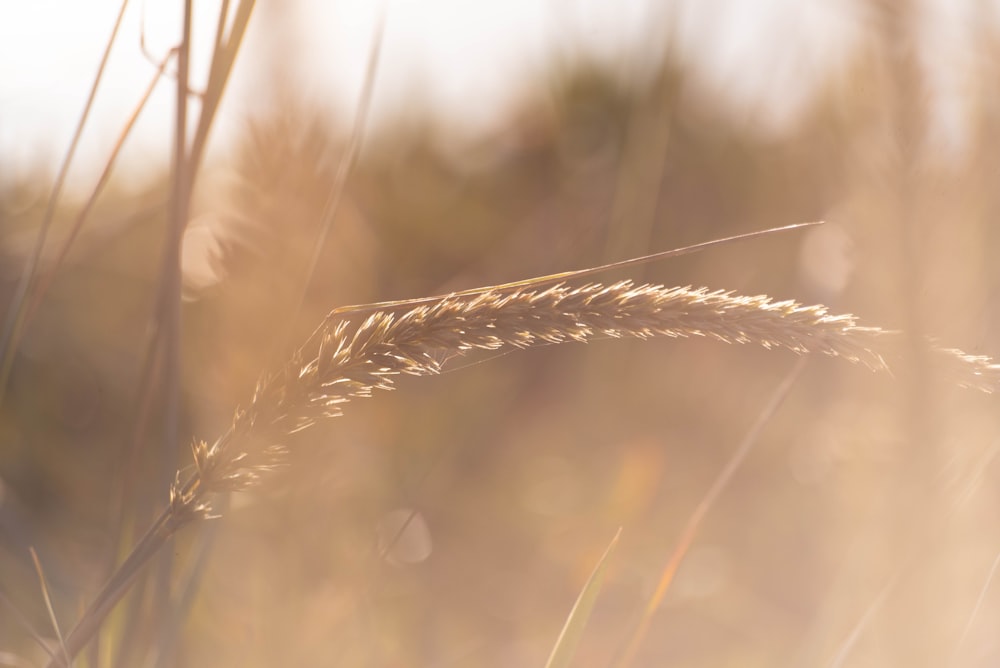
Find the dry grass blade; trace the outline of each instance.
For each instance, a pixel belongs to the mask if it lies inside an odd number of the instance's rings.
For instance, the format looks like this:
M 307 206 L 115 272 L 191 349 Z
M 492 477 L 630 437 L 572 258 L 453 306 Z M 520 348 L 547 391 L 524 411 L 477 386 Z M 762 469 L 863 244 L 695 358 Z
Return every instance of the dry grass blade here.
M 604 552 L 581 591 L 563 627 L 546 664 L 546 668 L 564 668 L 569 665 L 578 646 L 600 591 L 611 555 L 616 547 L 622 532 L 619 528 Z
M 176 414 L 177 359 L 179 292 L 179 247 L 180 237 L 187 220 L 187 205 L 213 120 L 247 28 L 255 4 L 254 0 L 240 0 L 231 23 L 226 31 L 229 1 L 222 3 L 209 76 L 196 129 L 189 150 L 185 139 L 188 74 L 187 51 L 191 11 L 190 0 L 185 3 L 184 34 L 178 57 L 177 116 L 175 139 L 175 168 L 174 191 L 171 198 L 171 237 L 167 243 L 164 265 L 167 277 L 162 283 L 158 303 L 161 324 L 166 331 L 157 339 L 167 351 L 164 367 L 168 377 L 165 381 L 168 399 L 165 439 L 169 445 L 176 441 L 176 421 L 170 417 Z M 67 638 L 68 655 L 72 657 L 92 638 L 107 615 L 128 589 L 141 569 L 173 534 L 177 527 L 185 523 L 200 507 L 199 503 L 181 503 L 191 491 L 181 492 L 176 484 L 170 504 L 111 577 Z M 161 572 L 160 599 L 166 601 L 165 585 L 169 564 Z M 64 665 L 58 657 L 49 665 Z
M 62 655 L 67 665 L 73 665 L 62 634 L 52 605 L 46 580 L 41 563 L 34 548 L 29 548 L 30 553 L 39 579 L 41 590 L 46 608 L 50 621 L 58 639 Z
M 342 156 L 328 197 L 322 211 L 319 224 L 319 230 L 311 254 L 307 263 L 301 290 L 285 330 L 277 340 L 279 346 L 287 345 L 286 336 L 302 310 L 307 290 L 318 265 L 322 252 L 325 247 L 336 216 L 340 209 L 349 176 L 358 158 L 368 122 L 381 57 L 386 18 L 384 4 L 378 16 L 370 50 L 357 111 L 344 155 Z
M 0 340 L 0 402 L 2 404 L 21 329 L 24 325 L 26 298 L 39 263 L 49 230 L 54 219 L 57 204 L 66 180 L 67 175 L 91 110 L 113 46 L 120 28 L 129 0 L 123 0 L 107 43 L 81 115 L 53 186 L 33 250 L 20 276 L 14 297 L 9 308 Z
M 212 125 L 238 54 L 255 6 L 255 0 L 241 0 L 236 7 L 235 14 L 227 33 L 224 28 L 229 10 L 229 1 L 223 2 L 220 12 L 210 70 L 203 98 L 201 111 L 189 151 L 190 163 L 188 188 L 193 187 Z
M 899 569 L 887 582 L 865 610 L 861 617 L 841 644 L 836 655 L 829 664 L 829 668 L 841 668 L 844 664 L 860 638 L 868 627 L 875 616 L 884 604 L 899 579 L 902 569 Z
M 163 415 L 163 440 L 158 459 L 163 485 L 169 485 L 171 473 L 179 466 L 177 451 L 180 418 L 181 318 L 182 281 L 181 246 L 189 216 L 193 179 L 193 169 L 187 141 L 193 0 L 183 0 L 181 40 L 177 52 L 177 72 L 175 102 L 175 118 L 171 191 L 166 240 L 163 249 L 163 262 L 160 274 L 157 310 L 157 325 L 163 332 L 163 379 L 162 393 Z M 150 607 L 154 612 L 154 624 L 160 629 L 170 628 L 171 602 L 171 585 L 174 567 L 173 551 L 167 549 L 160 558 Z M 156 644 L 160 657 L 166 652 L 169 639 L 161 632 L 156 635 Z
M 617 664 L 621 668 L 632 665 L 639 648 L 647 633 L 653 617 L 660 607 L 671 584 L 684 558 L 688 553 L 702 522 L 750 452 L 764 426 L 781 406 L 805 366 L 805 359 L 801 357 L 776 390 L 736 450 L 687 521 L 676 546 L 663 570 L 658 586 L 648 603 L 638 624 L 628 641 Z
M 994 579 L 1000 564 L 1000 552 L 994 559 L 985 581 L 981 588 L 975 604 L 964 626 L 958 641 L 953 651 L 951 660 L 948 666 L 957 666 L 969 634 L 980 612 L 987 593 Z
M 24 318 L 24 327 L 31 321 L 46 294 L 51 287 L 74 242 L 77 238 L 96 202 L 109 182 L 111 174 L 126 140 L 130 135 L 143 110 L 146 106 L 175 51 L 171 50 L 158 64 L 155 72 L 136 106 L 127 120 L 114 145 L 96 184 L 70 227 L 70 231 L 57 253 L 46 273 L 42 276 L 38 285 L 32 293 Z M 12 344 L 16 349 L 20 338 L 14 337 Z
M 170 503 L 140 540 L 88 607 L 80 619 L 65 639 L 65 650 L 71 660 L 94 636 L 109 613 L 129 589 L 145 564 L 159 551 L 180 525 L 184 524 L 189 519 L 184 513 L 190 511 L 185 507 L 178 509 L 172 498 Z M 48 664 L 49 668 L 64 667 L 69 664 L 60 656 L 55 656 Z
M 55 654 L 43 637 L 35 629 L 27 618 L 2 590 L 0 590 L 0 604 L 4 605 L 18 623 L 49 657 L 55 657 Z
M 389 311 L 411 308 L 415 306 L 432 304 L 448 297 L 469 297 L 490 292 L 500 293 L 519 289 L 566 282 L 620 269 L 643 265 L 653 262 L 675 258 L 713 248 L 779 233 L 824 225 L 824 221 L 814 221 L 758 230 L 717 239 L 606 264 L 490 286 L 461 291 L 456 293 L 420 298 L 341 307 L 333 310 L 328 317 L 327 321 L 360 313 L 371 313 L 382 310 Z

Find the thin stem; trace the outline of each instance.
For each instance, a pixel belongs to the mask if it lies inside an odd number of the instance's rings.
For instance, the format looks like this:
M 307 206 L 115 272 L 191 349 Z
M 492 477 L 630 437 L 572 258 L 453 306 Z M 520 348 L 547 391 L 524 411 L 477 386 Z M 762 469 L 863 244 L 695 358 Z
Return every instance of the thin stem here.
M 203 155 L 209 132 L 227 83 L 254 6 L 254 2 L 245 0 L 238 5 L 232 26 L 227 37 L 226 28 L 229 11 L 229 0 L 223 0 L 217 22 L 210 72 L 192 144 L 186 160 L 186 185 L 188 198 L 194 187 L 197 171 Z M 203 543 L 195 560 L 195 566 L 188 577 L 182 578 L 177 599 L 169 610 L 165 610 L 161 620 L 156 665 L 166 665 L 170 663 L 169 649 L 173 643 L 182 618 L 194 597 L 202 567 L 206 563 L 212 540 Z M 179 291 L 176 299 L 179 305 Z
M 0 338 L 0 405 L 2 405 L 17 346 L 16 342 L 24 325 L 26 298 L 31 283 L 34 278 L 44 245 L 56 212 L 56 206 L 65 183 L 70 165 L 73 159 L 98 90 L 113 45 L 119 30 L 129 0 L 123 0 L 112 31 L 106 46 L 93 83 L 70 144 L 55 181 L 32 253 L 21 274 Z
M 170 505 L 157 519 L 92 602 L 80 620 L 65 639 L 65 649 L 71 660 L 81 651 L 96 633 L 103 621 L 128 590 L 142 568 L 174 533 L 181 524 L 175 514 L 174 506 Z M 48 668 L 65 668 L 66 664 L 61 656 L 57 655 L 48 663 Z
M 47 582 L 41 562 L 34 548 L 29 548 L 30 553 L 37 573 L 43 598 L 50 621 L 59 643 L 62 654 L 67 663 L 71 663 L 66 649 L 65 642 L 57 617 L 53 608 Z
M 964 626 L 959 639 L 953 651 L 951 660 L 948 666 L 957 666 L 960 657 L 966 641 L 977 617 L 981 609 L 988 591 L 1000 566 L 1000 553 L 998 553 L 994 560 L 984 583 L 981 588 L 975 604 Z
M 191 168 L 187 148 L 187 119 L 190 66 L 190 51 L 192 0 L 184 0 L 182 32 L 177 58 L 177 79 L 173 162 L 174 166 L 170 213 L 162 272 L 163 287 L 159 325 L 164 331 L 162 341 L 165 347 L 163 357 L 163 393 L 164 409 L 163 440 L 160 460 L 161 488 L 168 486 L 178 468 L 178 451 L 180 412 L 181 322 L 181 282 L 182 278 L 180 250 L 189 215 L 191 178 L 189 172 Z M 173 572 L 173 552 L 167 549 L 160 558 L 154 593 L 153 612 L 161 618 L 168 617 L 171 601 L 170 588 Z
M 702 522 L 737 472 L 757 441 L 763 428 L 784 402 L 805 366 L 807 357 L 800 357 L 780 385 L 774 391 L 768 403 L 705 495 L 689 518 L 663 571 L 657 588 L 647 604 L 639 624 L 632 634 L 616 666 L 622 668 L 632 665 L 639 648 L 647 633 L 653 617 L 658 610 L 684 558 L 690 550 Z
M 624 260 L 578 270 L 573 270 L 501 284 L 470 289 L 449 294 L 420 298 L 386 301 L 360 305 L 352 305 L 336 308 L 329 313 L 324 322 L 313 332 L 308 341 L 314 340 L 328 324 L 349 315 L 359 315 L 384 311 L 393 311 L 437 303 L 447 297 L 470 297 L 484 294 L 488 292 L 504 292 L 529 287 L 537 287 L 555 284 L 596 275 L 606 272 L 650 263 L 691 254 L 716 247 L 753 239 L 773 234 L 822 225 L 826 221 L 815 221 L 753 231 Z
M 95 203 L 109 181 L 111 173 L 125 142 L 149 100 L 169 61 L 174 54 L 173 49 L 158 65 L 155 73 L 136 107 L 119 135 L 97 183 L 71 226 L 69 235 L 64 241 L 50 268 L 42 277 L 37 287 L 33 292 L 24 317 L 24 325 L 30 322 L 55 279 L 58 269 L 65 260 L 72 245 L 82 228 Z M 14 339 L 13 344 L 16 347 L 20 340 L 19 336 Z
M 869 605 L 840 646 L 837 653 L 829 664 L 829 668 L 841 668 L 861 637 L 876 615 L 881 609 L 898 581 L 904 568 L 900 568 L 886 583 Z
M 285 335 L 278 338 L 279 349 L 285 345 L 287 336 L 302 309 L 308 286 L 319 262 L 335 217 L 340 207 L 348 178 L 359 154 L 369 115 L 381 55 L 385 24 L 384 4 L 378 16 L 357 112 L 346 150 L 341 160 L 332 186 L 330 195 L 325 203 L 320 222 L 320 229 L 306 271 L 301 292 L 287 325 Z
M 56 657 L 55 653 L 49 646 L 45 639 L 38 633 L 24 614 L 9 598 L 1 589 L 0 591 L 0 604 L 3 604 L 13 616 L 18 623 L 49 657 Z
M 220 25 L 217 29 L 216 44 L 197 128 L 196 128 L 189 155 L 188 187 L 192 188 L 204 154 L 205 147 L 214 118 L 227 84 L 255 5 L 255 0 L 242 0 L 237 6 L 232 26 L 227 37 L 223 41 L 221 24 L 225 19 L 224 15 L 220 16 Z

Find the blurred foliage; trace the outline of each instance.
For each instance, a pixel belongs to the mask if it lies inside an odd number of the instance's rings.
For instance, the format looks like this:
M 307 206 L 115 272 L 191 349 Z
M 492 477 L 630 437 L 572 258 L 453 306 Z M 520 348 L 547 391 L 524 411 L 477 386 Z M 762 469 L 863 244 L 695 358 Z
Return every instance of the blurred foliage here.
M 768 139 L 719 115 L 712 97 L 683 95 L 693 84 L 681 63 L 663 62 L 660 76 L 641 86 L 624 84 L 599 66 L 583 61 L 554 63 L 502 130 L 472 146 L 454 144 L 447 129 L 415 108 L 369 141 L 313 275 L 307 275 L 318 227 L 345 141 L 316 109 L 290 102 L 252 118 L 231 162 L 206 175 L 198 188 L 190 256 L 209 275 L 184 306 L 184 433 L 209 440 L 222 431 L 262 370 L 274 367 L 337 305 L 435 294 L 585 266 L 765 227 L 828 217 L 830 224 L 807 239 L 797 233 L 725 247 L 628 273 L 645 280 L 827 302 L 875 322 L 978 352 L 997 354 L 996 143 L 1000 136 L 992 71 L 976 73 L 968 154 L 957 160 L 929 151 L 921 138 L 927 107 L 913 53 L 896 49 L 905 16 L 888 10 L 842 81 L 831 82 L 793 133 Z M 625 530 L 574 666 L 606 666 L 637 619 L 683 523 L 792 363 L 787 355 L 700 341 L 613 342 L 553 347 L 476 360 L 438 378 L 403 379 L 397 392 L 348 406 L 346 416 L 293 438 L 290 467 L 233 501 L 222 519 L 180 536 L 174 552 L 189 566 L 208 532 L 216 539 L 181 637 L 177 665 L 542 666 L 568 610 L 615 527 Z M 899 578 L 852 653 L 853 665 L 942 665 L 950 659 L 995 553 L 995 412 L 990 399 L 951 390 L 915 359 L 892 380 L 816 359 L 705 526 L 647 640 L 639 665 L 687 666 L 816 664 L 829 662 L 888 581 Z M 39 629 L 48 628 L 26 548 L 36 546 L 53 587 L 64 628 L 104 578 L 123 526 L 126 545 L 167 497 L 157 486 L 158 408 L 138 399 L 156 297 L 168 178 L 163 174 L 142 193 L 106 193 L 42 304 L 18 353 L 0 420 L 0 585 Z M 7 301 L 44 206 L 42 174 L 1 186 L 0 295 Z M 1000 654 L 992 629 L 1000 619 L 1000 598 L 990 594 L 961 650 L 959 665 L 994 665 Z M 0 648 L 39 656 L 0 608 Z M 399 509 L 418 513 L 395 545 L 385 523 Z M 978 42 L 986 64 L 1000 53 L 985 37 Z M 65 202 L 59 220 L 70 220 L 80 203 Z M 841 290 L 838 265 L 855 269 Z

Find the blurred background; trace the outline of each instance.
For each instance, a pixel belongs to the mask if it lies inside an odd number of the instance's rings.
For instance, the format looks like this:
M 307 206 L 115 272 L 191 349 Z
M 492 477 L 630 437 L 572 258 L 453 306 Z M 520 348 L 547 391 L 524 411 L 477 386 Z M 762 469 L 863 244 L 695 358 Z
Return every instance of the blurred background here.
M 819 302 L 904 333 L 911 348 L 926 336 L 976 354 L 1000 355 L 997 266 L 1000 5 L 977 1 L 791 2 L 572 2 L 324 2 L 258 1 L 195 193 L 184 248 L 182 415 L 177 457 L 186 465 L 190 440 L 220 435 L 262 371 L 276 368 L 334 306 L 431 295 L 589 266 L 767 227 L 825 218 L 826 226 L 736 244 L 607 276 Z M 623 535 L 574 666 L 608 666 L 635 626 L 687 519 L 796 361 L 791 354 L 703 341 L 651 340 L 570 344 L 471 359 L 439 377 L 402 379 L 397 391 L 347 405 L 346 415 L 289 439 L 290 465 L 220 508 L 221 519 L 186 529 L 173 546 L 180 614 L 160 666 L 542 666 L 585 579 L 619 526 Z M 1000 545 L 994 460 L 999 446 L 996 399 L 956 388 L 915 353 L 891 375 L 877 376 L 838 360 L 812 359 L 742 469 L 707 517 L 634 663 L 638 666 L 993 666 L 1000 663 L 1000 595 L 988 582 Z M 46 636 L 53 636 L 29 551 L 37 549 L 63 630 L 72 625 L 126 547 L 166 502 L 160 402 L 139 400 L 158 287 L 169 187 L 173 83 L 163 81 L 67 256 L 57 255 L 155 65 L 178 39 L 179 3 L 150 1 L 130 7 L 38 268 L 53 279 L 16 352 L 0 409 L 0 591 L 0 665 L 40 665 L 43 655 L 15 620 L 15 606 Z M 117 10 L 117 3 L 47 1 L 0 8 L 0 38 L 9 67 L 0 83 L 0 304 L 10 305 Z M 313 274 L 306 271 L 352 126 L 380 12 L 386 25 L 363 149 Z M 150 639 L 165 630 L 136 603 L 110 621 L 100 666 L 123 632 Z M 203 81 L 219 3 L 196 3 L 193 86 Z M 120 665 L 152 665 L 137 652 Z

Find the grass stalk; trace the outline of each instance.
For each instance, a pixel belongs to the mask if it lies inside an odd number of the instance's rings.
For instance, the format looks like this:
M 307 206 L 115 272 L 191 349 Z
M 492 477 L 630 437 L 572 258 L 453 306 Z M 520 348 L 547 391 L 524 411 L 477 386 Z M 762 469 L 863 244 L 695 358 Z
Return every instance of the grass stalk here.
M 901 567 L 894 575 L 890 577 L 867 607 L 847 636 L 840 645 L 837 652 L 828 664 L 829 668 L 842 668 L 861 637 L 871 624 L 872 621 L 885 604 L 890 594 L 896 585 L 903 569 Z
M 52 604 L 51 597 L 49 593 L 49 589 L 41 562 L 34 548 L 30 548 L 29 551 L 32 558 L 35 569 L 39 579 L 40 588 L 52 628 L 56 635 L 63 658 L 69 665 L 71 663 L 66 648 L 65 641 Z
M 123 0 L 104 51 L 87 99 L 53 186 L 32 252 L 20 276 L 0 337 L 0 405 L 2 405 L 19 338 L 24 325 L 26 298 L 37 269 L 66 179 L 94 101 L 114 43 L 120 28 L 129 0 Z
M 993 561 L 987 576 L 980 590 L 975 603 L 964 625 L 960 636 L 952 653 L 948 666 L 953 667 L 960 665 L 958 661 L 961 655 L 970 632 L 982 608 L 986 596 L 1000 566 L 1000 554 L 999 552 Z
M 125 142 L 130 135 L 139 117 L 146 106 L 175 51 L 171 50 L 157 65 L 157 69 L 132 113 L 127 120 L 115 143 L 96 184 L 71 225 L 69 234 L 62 244 L 48 270 L 40 279 L 38 285 L 32 292 L 24 318 L 24 325 L 30 322 L 52 284 L 70 249 L 83 227 L 98 198 L 105 188 Z M 20 339 L 17 335 L 13 341 L 14 348 L 18 345 Z
M 647 634 L 655 613 L 659 610 L 684 558 L 689 552 L 702 522 L 735 475 L 759 438 L 760 432 L 784 402 L 805 366 L 806 358 L 802 356 L 775 391 L 751 428 L 746 434 L 736 450 L 688 519 L 681 533 L 676 546 L 663 569 L 659 583 L 642 614 L 639 623 L 629 638 L 619 659 L 616 663 L 617 668 L 627 668 L 633 664 L 640 646 Z
M 236 7 L 234 19 L 228 33 L 224 29 L 228 16 L 229 1 L 223 2 L 221 7 L 208 80 L 202 100 L 202 106 L 190 149 L 189 158 L 190 166 L 187 176 L 189 189 L 193 187 L 204 153 L 210 131 L 246 32 L 255 4 L 255 0 L 241 0 Z
M 163 332 L 161 339 L 164 345 L 162 370 L 163 386 L 163 438 L 158 469 L 164 477 L 177 470 L 180 414 L 181 324 L 181 297 L 182 285 L 181 246 L 189 217 L 191 190 L 193 180 L 188 150 L 187 127 L 189 97 L 192 0 L 185 0 L 183 4 L 182 34 L 177 53 L 176 101 L 173 158 L 172 188 L 162 271 L 162 287 L 158 323 Z M 173 551 L 168 549 L 163 552 L 160 558 L 153 596 L 153 607 L 157 627 L 170 616 Z M 159 655 L 168 650 L 166 644 L 170 640 L 159 635 L 157 640 Z M 159 482 L 169 484 L 169 479 L 163 477 Z
M 49 644 L 34 627 L 23 612 L 14 604 L 3 590 L 0 590 L 0 602 L 8 611 L 16 622 L 49 657 L 55 657 L 55 653 L 49 645 Z
M 298 299 L 289 319 L 284 333 L 277 338 L 278 349 L 287 344 L 286 337 L 300 314 L 308 288 L 317 267 L 335 218 L 339 210 L 350 174 L 359 156 L 370 112 L 381 54 L 386 19 L 384 6 L 377 20 L 355 119 L 344 154 L 341 158 L 329 195 L 322 210 L 317 237 L 307 265 Z
M 163 511 L 91 603 L 79 621 L 65 638 L 65 651 L 71 660 L 85 647 L 95 635 L 106 617 L 127 592 L 143 568 L 175 532 L 177 527 L 176 522 L 178 516 L 171 505 Z M 65 668 L 68 664 L 64 661 L 62 656 L 57 655 L 47 664 L 49 668 Z
M 583 637 L 583 633 L 597 600 L 611 556 L 618 543 L 622 529 L 619 528 L 604 552 L 581 591 L 568 616 L 547 661 L 545 668 L 567 668 L 571 663 L 573 657 Z
M 255 486 L 268 471 L 284 463 L 288 436 L 313 426 L 319 420 L 340 415 L 345 403 L 393 388 L 399 375 L 438 375 L 449 361 L 474 352 L 610 338 L 698 337 L 841 358 L 877 371 L 888 371 L 896 333 L 860 324 L 854 316 L 831 314 L 824 306 L 805 306 L 793 301 L 777 301 L 765 296 L 742 296 L 719 290 L 619 282 L 608 285 L 592 283 L 574 287 L 561 283 L 545 286 L 550 277 L 422 300 L 385 303 L 358 324 L 340 318 L 346 311 L 337 309 L 281 369 L 262 377 L 249 404 L 236 410 L 231 427 L 211 444 L 200 440 L 193 445 L 194 471 L 185 477 L 176 474 L 167 508 L 96 598 L 65 642 L 72 657 L 94 633 L 139 572 L 180 527 L 211 515 L 212 496 Z M 931 353 L 942 361 L 956 383 L 988 392 L 1000 388 L 1000 368 L 987 357 L 969 356 L 957 350 L 931 347 Z M 712 499 L 738 465 L 741 455 L 725 470 L 707 498 Z

